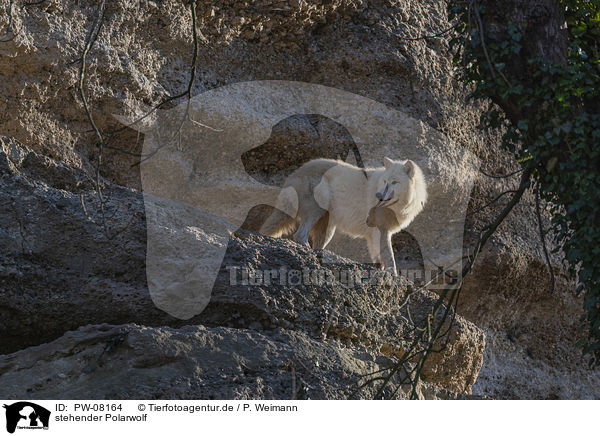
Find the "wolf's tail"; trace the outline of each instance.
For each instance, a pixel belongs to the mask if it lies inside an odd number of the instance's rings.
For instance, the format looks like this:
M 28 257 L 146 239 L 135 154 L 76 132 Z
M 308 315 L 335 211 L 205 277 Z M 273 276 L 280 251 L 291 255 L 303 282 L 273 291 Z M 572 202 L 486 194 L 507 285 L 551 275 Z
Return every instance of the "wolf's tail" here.
M 289 234 L 294 231 L 297 223 L 295 218 L 298 212 L 298 196 L 295 188 L 291 186 L 285 186 L 280 192 L 277 199 L 276 205 L 272 212 L 261 227 L 260 232 L 264 235 L 274 237 L 280 237 Z
M 261 234 L 272 237 L 280 237 L 289 234 L 294 231 L 296 226 L 295 219 L 280 210 L 275 208 L 271 214 L 263 224 L 260 230 Z

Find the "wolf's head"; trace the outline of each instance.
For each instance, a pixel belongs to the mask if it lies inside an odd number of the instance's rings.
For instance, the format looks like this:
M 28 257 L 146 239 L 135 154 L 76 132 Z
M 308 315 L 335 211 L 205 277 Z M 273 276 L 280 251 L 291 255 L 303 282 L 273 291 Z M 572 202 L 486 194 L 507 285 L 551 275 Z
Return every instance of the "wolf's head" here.
M 384 172 L 379 181 L 378 189 L 375 195 L 381 206 L 390 206 L 397 203 L 401 206 L 407 205 L 414 201 L 419 201 L 423 207 L 426 197 L 426 190 L 424 177 L 419 167 L 412 160 L 397 161 L 384 157 L 383 161 L 384 165 Z

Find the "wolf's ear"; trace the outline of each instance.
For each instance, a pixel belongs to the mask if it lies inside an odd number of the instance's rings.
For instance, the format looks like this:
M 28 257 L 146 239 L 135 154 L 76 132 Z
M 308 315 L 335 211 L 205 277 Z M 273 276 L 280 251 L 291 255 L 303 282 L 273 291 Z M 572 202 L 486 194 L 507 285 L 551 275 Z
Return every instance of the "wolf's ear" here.
M 386 169 L 392 166 L 393 162 L 394 164 L 393 160 L 389 159 L 388 157 L 384 157 L 383 160 L 384 166 Z
M 416 164 L 411 160 L 407 160 L 404 166 L 407 176 L 412 179 L 414 177 L 416 170 Z

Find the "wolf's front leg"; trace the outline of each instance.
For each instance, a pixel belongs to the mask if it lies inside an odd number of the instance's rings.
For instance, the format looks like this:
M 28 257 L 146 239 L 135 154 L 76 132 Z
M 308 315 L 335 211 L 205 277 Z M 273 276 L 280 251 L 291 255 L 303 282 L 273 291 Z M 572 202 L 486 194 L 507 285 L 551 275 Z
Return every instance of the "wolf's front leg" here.
M 380 255 L 386 270 L 390 272 L 393 276 L 397 276 L 397 273 L 394 255 L 391 240 L 391 236 L 392 236 L 390 232 L 382 229 L 380 237 Z
M 369 255 L 373 264 L 380 263 L 383 270 L 383 263 L 381 262 L 380 251 L 381 253 L 380 246 L 380 233 L 378 229 L 374 228 L 371 232 L 371 234 L 366 238 Z

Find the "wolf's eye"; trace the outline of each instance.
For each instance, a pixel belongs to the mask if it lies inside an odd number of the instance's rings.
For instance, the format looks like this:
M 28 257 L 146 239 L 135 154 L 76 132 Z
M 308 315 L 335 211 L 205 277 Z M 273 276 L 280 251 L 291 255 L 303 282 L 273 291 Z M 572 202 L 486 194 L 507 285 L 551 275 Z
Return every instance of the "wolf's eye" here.
M 392 181 L 391 184 L 394 185 L 400 183 L 397 181 Z

